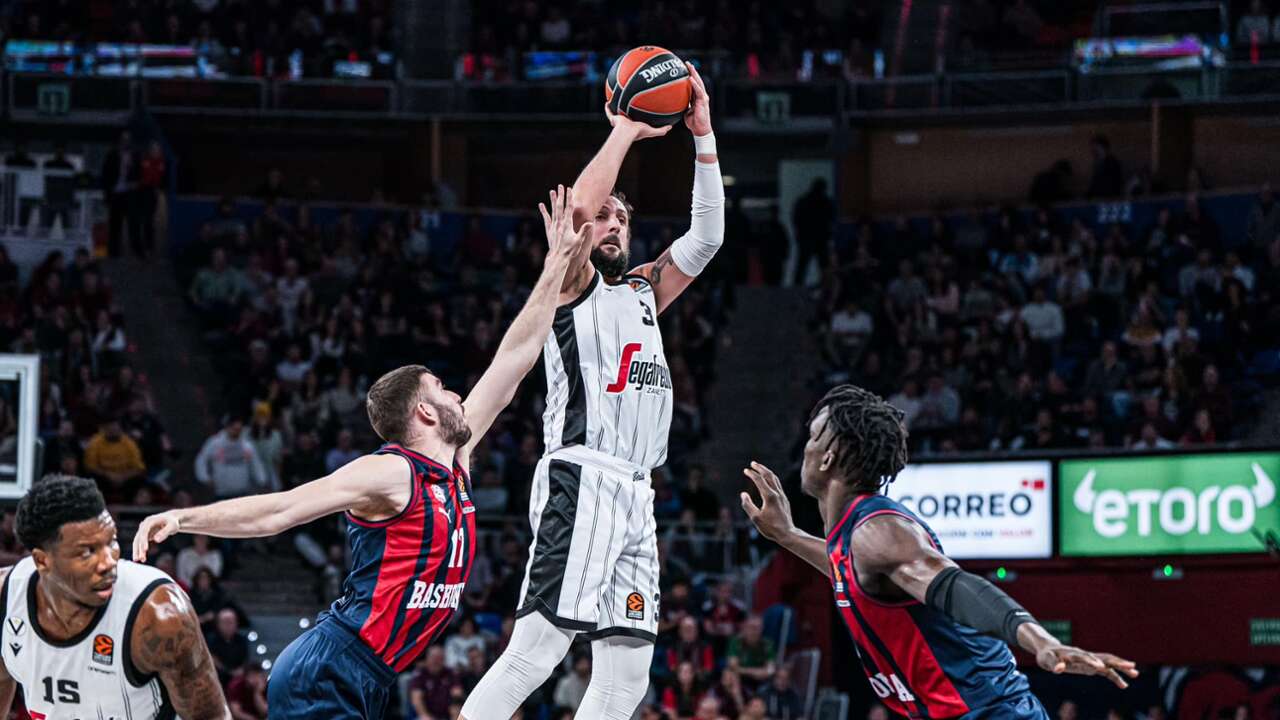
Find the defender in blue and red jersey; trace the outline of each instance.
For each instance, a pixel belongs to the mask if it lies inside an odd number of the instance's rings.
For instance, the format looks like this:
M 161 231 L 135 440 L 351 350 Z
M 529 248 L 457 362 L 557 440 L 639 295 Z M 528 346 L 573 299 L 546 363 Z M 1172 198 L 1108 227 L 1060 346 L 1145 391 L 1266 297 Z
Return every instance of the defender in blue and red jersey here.
M 818 403 L 811 416 L 801 472 L 802 491 L 818 500 L 828 536 L 825 542 L 794 527 L 789 503 L 775 474 L 756 462 L 744 471 L 761 493 L 759 506 L 744 492 L 741 505 L 760 531 L 831 578 L 836 605 L 848 628 L 872 688 L 889 710 L 911 718 L 1006 718 L 1010 720 L 1049 720 L 1044 708 L 1030 693 L 1027 678 L 1018 671 L 1008 643 L 1032 652 L 1039 666 L 1049 671 L 1103 676 L 1122 688 L 1138 674 L 1132 662 L 1104 653 L 1093 653 L 1061 644 L 1005 593 L 981 577 L 966 573 L 945 556 L 936 536 L 921 519 L 880 492 L 907 464 L 906 435 L 902 413 L 869 391 L 847 385 L 834 388 Z
M 423 365 L 403 366 L 380 377 L 369 390 L 366 405 L 372 427 L 386 443 L 378 451 L 355 460 L 327 476 L 285 492 L 238 498 L 202 507 L 169 511 L 145 519 L 134 541 L 134 560 L 144 560 L 148 547 L 178 532 L 237 538 L 273 535 L 338 511 L 346 512 L 352 564 L 342 595 L 310 630 L 289 645 L 278 659 L 269 678 L 268 699 L 271 719 L 382 717 L 396 675 L 411 666 L 454 615 L 467 580 L 475 550 L 475 510 L 470 501 L 468 471 L 471 453 L 535 362 L 550 331 L 560 289 L 570 263 L 586 245 L 590 226 L 574 232 L 572 192 L 562 187 L 551 193 L 551 213 L 540 205 L 550 246 L 541 276 L 497 348 L 495 358 L 464 402 Z

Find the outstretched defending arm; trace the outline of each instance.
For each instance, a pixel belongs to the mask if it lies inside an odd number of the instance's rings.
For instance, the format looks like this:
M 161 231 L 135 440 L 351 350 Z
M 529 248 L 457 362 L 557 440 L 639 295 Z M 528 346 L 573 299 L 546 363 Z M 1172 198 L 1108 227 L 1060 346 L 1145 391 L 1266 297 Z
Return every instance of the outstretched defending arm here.
M 653 286 L 659 313 L 663 312 L 707 266 L 723 242 L 725 229 L 725 195 L 710 117 L 709 100 L 705 85 L 693 64 L 687 63 L 693 90 L 691 106 L 685 117 L 685 123 L 693 135 L 696 153 L 690 228 L 654 261 L 637 267 L 631 272 L 647 277 Z
M 754 460 L 749 468 L 744 469 L 744 474 L 753 481 L 761 496 L 761 502 L 758 507 L 747 492 L 741 493 L 740 500 L 744 511 L 761 534 L 808 563 L 824 575 L 830 578 L 831 570 L 824 540 L 805 533 L 795 526 L 789 502 L 778 478 L 771 470 Z
M 1105 653 L 1093 653 L 1060 643 L 1014 600 L 987 580 L 964 571 L 934 548 L 929 538 L 918 524 L 901 516 L 883 515 L 869 519 L 855 530 L 851 539 L 850 552 L 858 569 L 884 576 L 908 595 L 955 620 L 980 632 L 997 637 L 1034 655 L 1040 668 L 1052 672 L 1103 676 L 1121 688 L 1128 687 L 1123 675 L 1133 679 L 1138 673 L 1133 662 Z
M 166 690 L 178 716 L 192 720 L 230 720 L 232 716 L 227 706 L 211 656 L 201 634 L 199 621 L 189 599 L 177 585 L 165 584 L 155 589 L 139 611 L 130 639 L 131 661 L 142 673 L 158 675 Z
M 368 455 L 356 459 L 331 474 L 287 491 L 236 498 L 198 507 L 171 510 L 147 517 L 141 524 L 133 542 L 133 560 L 143 562 L 151 543 L 158 544 L 178 532 L 233 538 L 270 536 L 338 511 L 350 510 L 359 515 L 371 518 L 380 514 L 392 515 L 406 505 L 410 496 L 409 466 L 400 458 L 388 455 Z
M 572 227 L 575 206 L 573 189 L 560 186 L 550 193 L 551 211 L 539 204 L 550 249 L 541 274 L 524 306 L 514 319 L 497 348 L 494 359 L 463 403 L 473 438 L 458 451 L 457 460 L 469 472 L 471 453 L 486 433 L 498 415 L 510 402 L 520 382 L 536 362 L 551 327 L 561 286 L 570 263 L 587 243 L 591 228 L 584 223 L 576 232 Z

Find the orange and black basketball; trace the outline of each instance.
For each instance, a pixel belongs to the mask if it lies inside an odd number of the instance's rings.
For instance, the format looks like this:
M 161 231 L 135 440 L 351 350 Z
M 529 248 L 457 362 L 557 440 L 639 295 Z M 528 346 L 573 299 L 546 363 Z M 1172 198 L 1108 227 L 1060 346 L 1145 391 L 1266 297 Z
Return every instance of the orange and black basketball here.
M 623 114 L 632 119 L 657 127 L 672 125 L 680 121 L 689 107 L 692 90 L 688 70 L 683 61 L 668 50 L 653 46 L 642 46 L 628 51 L 616 60 L 606 77 L 605 96 L 610 112 Z

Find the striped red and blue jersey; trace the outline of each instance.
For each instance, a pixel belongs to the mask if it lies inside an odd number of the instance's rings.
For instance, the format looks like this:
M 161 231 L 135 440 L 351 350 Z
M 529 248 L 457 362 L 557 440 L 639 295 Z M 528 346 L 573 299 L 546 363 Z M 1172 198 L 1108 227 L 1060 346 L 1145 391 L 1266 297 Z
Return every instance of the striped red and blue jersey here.
M 827 546 L 837 607 L 852 636 L 860 661 L 875 693 L 890 710 L 910 718 L 958 718 L 1029 694 L 1029 681 L 1017 670 L 1013 654 L 1002 641 L 982 634 L 917 601 L 887 602 L 873 598 L 859 586 L 850 552 L 851 538 L 859 525 L 881 515 L 900 515 L 922 526 L 939 553 L 943 551 L 936 535 L 923 521 L 894 500 L 882 495 L 862 495 L 853 500 L 827 538 Z
M 456 463 L 452 469 L 397 444 L 386 444 L 374 454 L 399 455 L 410 464 L 413 486 L 412 499 L 398 515 L 375 523 L 347 514 L 352 569 L 344 582 L 343 595 L 331 605 L 328 615 L 351 630 L 395 672 L 402 672 L 411 666 L 431 642 L 447 626 L 458 608 L 475 553 L 475 509 L 470 500 L 467 472 Z

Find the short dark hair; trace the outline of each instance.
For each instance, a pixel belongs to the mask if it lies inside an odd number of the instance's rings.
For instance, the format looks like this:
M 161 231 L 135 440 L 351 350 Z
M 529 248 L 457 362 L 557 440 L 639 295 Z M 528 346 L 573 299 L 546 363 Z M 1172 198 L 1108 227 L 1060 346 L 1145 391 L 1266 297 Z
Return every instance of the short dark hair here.
M 615 190 L 611 192 L 610 196 L 619 201 L 625 209 L 627 213 L 628 224 L 632 223 L 634 219 L 634 206 L 629 202 L 625 193 L 619 190 Z
M 387 442 L 403 442 L 408 431 L 411 408 L 418 402 L 422 376 L 431 372 L 424 365 L 406 365 L 384 374 L 371 386 L 367 394 L 366 408 L 371 425 L 380 438 Z
M 91 479 L 61 474 L 50 474 L 38 481 L 20 501 L 17 507 L 15 522 L 16 535 L 21 543 L 29 549 L 39 548 L 46 549 L 59 539 L 61 527 L 66 524 L 91 520 L 99 517 L 106 508 L 105 501 L 95 482 Z
M 836 464 L 849 480 L 873 490 L 878 490 L 894 480 L 907 462 L 907 433 L 904 423 L 904 413 L 873 393 L 862 388 L 847 384 L 833 387 L 815 406 L 810 417 L 810 424 L 825 408 L 829 412 L 825 425 L 831 432 Z

